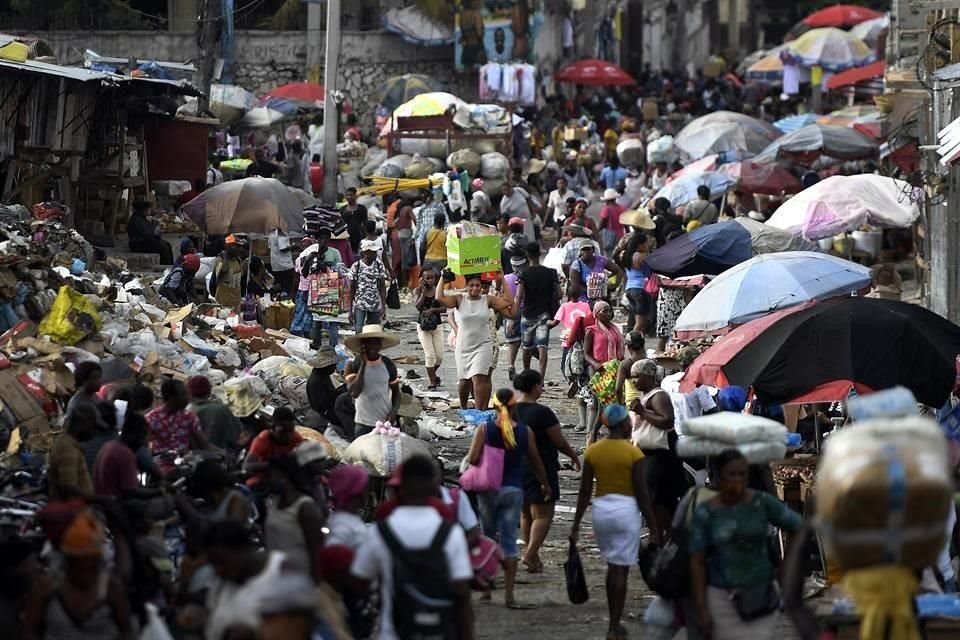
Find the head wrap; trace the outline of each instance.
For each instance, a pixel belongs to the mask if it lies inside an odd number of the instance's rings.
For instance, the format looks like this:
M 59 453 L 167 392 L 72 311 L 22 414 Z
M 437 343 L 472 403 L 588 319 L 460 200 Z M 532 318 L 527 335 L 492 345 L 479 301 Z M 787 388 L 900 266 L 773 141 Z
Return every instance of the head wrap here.
M 595 316 L 602 311 L 608 311 L 613 310 L 611 306 L 607 301 L 603 300 L 598 300 L 594 305 L 593 311 Z
M 342 465 L 333 470 L 329 475 L 327 484 L 331 494 L 331 500 L 335 508 L 342 510 L 350 501 L 364 493 L 368 484 L 369 478 L 368 474 L 362 467 L 355 465 Z
M 78 557 L 96 557 L 102 555 L 105 541 L 105 534 L 103 526 L 93 515 L 89 510 L 83 510 L 78 513 L 67 527 L 61 540 L 60 549 L 65 556 Z
M 190 377 L 187 381 L 187 389 L 191 397 L 200 398 L 204 398 L 210 395 L 211 391 L 211 383 L 207 377 L 199 375 Z
M 612 404 L 605 407 L 603 411 L 602 420 L 603 424 L 609 428 L 621 423 L 629 417 L 628 410 L 623 405 L 617 404 Z
M 516 403 L 516 397 L 511 393 L 510 400 L 505 404 L 495 395 L 493 399 L 493 406 L 497 414 L 498 419 L 497 421 L 506 450 L 511 450 L 515 448 L 517 444 L 511 414 L 511 409 Z

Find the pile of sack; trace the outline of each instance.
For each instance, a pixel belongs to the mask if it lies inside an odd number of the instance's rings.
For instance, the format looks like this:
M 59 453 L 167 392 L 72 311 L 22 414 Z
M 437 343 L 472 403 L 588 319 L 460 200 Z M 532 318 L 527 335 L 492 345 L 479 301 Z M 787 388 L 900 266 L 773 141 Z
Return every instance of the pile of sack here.
M 740 451 L 751 464 L 762 464 L 784 459 L 786 452 L 787 430 L 783 425 L 767 418 L 734 412 L 719 412 L 683 421 L 681 426 L 683 434 L 678 440 L 677 447 L 678 456 L 688 458 L 718 455 L 724 450 L 734 448 Z

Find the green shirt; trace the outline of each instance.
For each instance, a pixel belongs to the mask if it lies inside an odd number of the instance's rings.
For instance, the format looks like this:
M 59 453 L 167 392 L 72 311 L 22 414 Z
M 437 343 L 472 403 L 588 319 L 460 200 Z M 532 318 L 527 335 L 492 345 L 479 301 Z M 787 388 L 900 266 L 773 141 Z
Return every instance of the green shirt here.
M 767 551 L 767 540 L 770 524 L 792 532 L 797 531 L 802 523 L 802 517 L 770 494 L 754 491 L 752 499 L 746 503 L 734 506 L 718 506 L 710 502 L 702 503 L 697 506 L 691 524 L 689 547 L 691 553 L 704 552 L 707 560 L 707 580 L 709 585 L 720 588 L 745 588 L 771 581 L 773 577 L 773 570 Z
M 212 444 L 222 449 L 229 448 L 236 448 L 242 431 L 242 423 L 235 417 L 227 406 L 213 399 L 207 399 L 193 402 L 189 409 L 197 414 L 203 431 Z

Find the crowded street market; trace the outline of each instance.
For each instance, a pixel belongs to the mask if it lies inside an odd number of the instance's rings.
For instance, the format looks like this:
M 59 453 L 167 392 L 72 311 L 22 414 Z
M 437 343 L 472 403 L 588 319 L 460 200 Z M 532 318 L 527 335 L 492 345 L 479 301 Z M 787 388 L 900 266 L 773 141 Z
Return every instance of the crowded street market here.
M 928 51 L 905 65 L 897 8 L 817 4 L 778 41 L 755 51 L 714 49 L 698 63 L 666 57 L 660 67 L 626 51 L 626 3 L 611 2 L 590 33 L 581 33 L 584 3 L 464 0 L 429 44 L 412 6 L 384 19 L 386 30 L 420 46 L 448 46 L 463 81 L 454 85 L 411 69 L 363 95 L 335 82 L 296 81 L 255 92 L 224 80 L 201 58 L 193 65 L 85 52 L 83 66 L 59 65 L 48 44 L 29 35 L 0 35 L 0 622 L 11 640 L 226 640 L 556 638 L 935 640 L 960 637 L 960 475 L 960 230 L 953 219 L 960 204 L 960 128 L 946 96 L 960 85 L 957 7 L 930 10 Z M 562 54 L 548 67 L 540 45 L 555 23 Z

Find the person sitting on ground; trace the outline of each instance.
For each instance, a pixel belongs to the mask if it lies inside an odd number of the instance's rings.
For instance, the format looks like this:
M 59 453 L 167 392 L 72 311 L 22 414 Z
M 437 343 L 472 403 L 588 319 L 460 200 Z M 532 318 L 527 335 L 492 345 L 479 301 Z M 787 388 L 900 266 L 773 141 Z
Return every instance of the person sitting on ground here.
M 165 265 L 173 263 L 173 253 L 171 245 L 161 238 L 158 222 L 148 215 L 151 206 L 148 201 L 138 200 L 133 203 L 132 212 L 127 222 L 128 244 L 130 251 L 138 253 L 154 253 L 160 255 L 160 263 Z
M 159 295 L 174 305 L 183 306 L 189 303 L 194 297 L 194 278 L 201 265 L 199 256 L 195 253 L 191 253 L 184 256 L 180 263 L 172 268 L 164 280 L 158 291 Z
M 203 375 L 193 376 L 187 380 L 187 388 L 192 402 L 186 408 L 196 414 L 200 421 L 201 427 L 208 439 L 214 446 L 227 451 L 236 450 L 240 445 L 240 441 L 243 430 L 243 426 L 226 405 L 211 396 L 212 387 L 209 379 Z
M 47 461 L 48 467 L 47 477 L 48 495 L 51 500 L 64 500 L 76 497 L 90 498 L 95 495 L 93 481 L 84 454 L 82 444 L 92 438 L 95 432 L 100 414 L 95 406 L 83 404 L 74 409 L 73 413 L 68 418 L 64 432 L 54 439 Z
M 251 475 L 246 482 L 248 486 L 255 487 L 260 484 L 264 474 L 269 468 L 269 464 L 272 459 L 292 453 L 305 439 L 295 429 L 295 415 L 289 407 L 278 407 L 274 410 L 272 427 L 262 431 L 251 441 L 243 467 L 244 472 Z
M 163 404 L 145 415 L 150 427 L 150 447 L 153 452 L 173 452 L 180 454 L 196 449 L 219 451 L 210 442 L 202 429 L 197 415 L 187 409 L 189 400 L 186 388 L 182 382 L 168 378 L 161 385 L 161 396 Z
M 313 410 L 326 420 L 328 424 L 342 429 L 344 426 L 336 410 L 336 403 L 340 396 L 348 393 L 348 388 L 337 371 L 338 356 L 333 348 L 323 346 L 309 362 L 313 367 L 310 375 L 307 380 L 307 395 L 310 406 Z
M 97 456 L 93 469 L 92 478 L 96 494 L 121 499 L 147 499 L 165 495 L 165 488 L 153 489 L 140 487 L 135 451 L 146 445 L 149 434 L 149 426 L 142 414 L 132 413 L 126 417 L 120 437 L 104 444 Z
M 416 633 L 418 611 L 402 590 L 394 587 L 392 577 L 399 562 L 411 567 L 413 557 L 423 560 L 415 564 L 429 569 L 429 574 L 420 577 L 435 584 L 424 585 L 431 595 L 450 602 L 451 606 L 431 630 L 439 636 L 471 640 L 474 636 L 470 591 L 470 584 L 473 574 L 466 538 L 463 531 L 453 523 L 444 521 L 440 514 L 428 503 L 438 492 L 439 474 L 433 459 L 416 454 L 405 461 L 398 493 L 400 505 L 367 536 L 357 552 L 350 571 L 356 579 L 366 582 L 379 581 L 381 593 L 380 639 L 407 637 L 411 632 Z M 423 552 L 429 549 L 437 549 L 427 559 Z
M 401 340 L 395 335 L 387 332 L 378 324 L 368 324 L 356 335 L 345 339 L 345 346 L 357 355 L 347 364 L 344 372 L 355 407 L 353 439 L 372 432 L 378 422 L 389 422 L 396 426 L 401 397 L 397 368 L 391 359 L 381 354 L 381 349 L 397 346 Z

